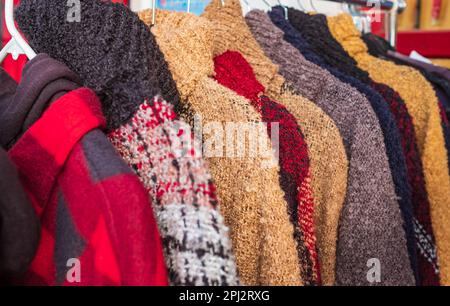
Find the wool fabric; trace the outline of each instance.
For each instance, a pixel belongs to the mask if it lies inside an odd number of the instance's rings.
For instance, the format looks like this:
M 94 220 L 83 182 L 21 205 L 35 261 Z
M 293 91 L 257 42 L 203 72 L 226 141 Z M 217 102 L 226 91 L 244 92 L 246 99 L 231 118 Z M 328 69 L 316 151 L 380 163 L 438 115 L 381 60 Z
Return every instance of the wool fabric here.
M 20 284 L 49 285 L 167 285 L 167 276 L 159 234 L 146 191 L 138 179 L 123 162 L 100 129 L 105 127 L 106 123 L 101 111 L 100 102 L 92 90 L 80 87 L 65 94 L 63 86 L 52 86 L 52 82 L 70 74 L 68 68 L 44 54 L 40 54 L 27 64 L 20 84 L 13 99 L 1 103 L 17 104 L 22 101 L 24 109 L 30 106 L 26 98 L 33 99 L 36 93 L 51 90 L 54 94 L 47 97 L 61 97 L 48 100 L 40 116 L 30 111 L 30 117 L 38 118 L 13 145 L 8 152 L 9 157 L 16 167 L 25 190 L 41 223 L 41 237 L 36 255 L 25 275 L 16 281 Z M 70 268 L 77 264 L 73 259 L 78 259 L 81 271 L 80 279 L 75 281 L 68 277 Z M 59 72 L 48 79 L 45 69 Z M 30 118 L 17 116 L 16 119 L 24 123 Z M 58 69 L 50 68 L 60 64 Z M 32 92 L 22 90 L 31 88 Z
M 165 258 L 168 269 L 170 284 L 175 285 L 238 285 L 239 281 L 228 230 L 220 213 L 218 200 L 209 170 L 198 151 L 191 143 L 191 131 L 184 122 L 177 117 L 173 107 L 160 96 L 148 96 L 161 91 L 170 97 L 177 89 L 170 86 L 172 78 L 167 69 L 163 69 L 165 62 L 153 36 L 147 26 L 131 11 L 108 2 L 100 2 L 95 0 L 83 5 L 83 21 L 80 27 L 74 26 L 71 32 L 64 33 L 63 37 L 66 42 L 62 42 L 58 34 L 61 28 L 54 26 L 53 15 L 60 16 L 67 9 L 63 4 L 59 6 L 49 5 L 42 1 L 33 5 L 26 4 L 17 12 L 36 22 L 44 17 L 38 29 L 46 28 L 45 37 L 35 37 L 34 28 L 27 28 L 32 41 L 36 40 L 39 48 L 44 48 L 70 65 L 76 65 L 83 82 L 92 83 L 91 73 L 93 69 L 98 77 L 100 92 L 109 97 L 101 100 L 103 108 L 116 107 L 113 111 L 107 113 L 111 127 L 120 125 L 109 133 L 109 138 L 124 159 L 138 175 L 150 195 L 162 238 Z M 97 56 L 99 46 L 98 37 L 90 35 L 89 29 L 96 28 L 100 24 L 109 24 L 101 31 L 99 40 L 113 41 L 107 61 L 92 62 L 91 58 Z M 130 28 L 135 35 L 142 37 L 143 43 L 134 39 L 132 45 L 122 45 L 117 41 L 129 34 Z M 51 47 L 64 45 L 70 41 L 76 45 L 93 44 L 93 48 L 79 47 L 75 55 L 72 49 L 62 49 Z M 127 26 L 118 28 L 108 25 L 120 22 Z M 142 67 L 139 65 L 151 65 L 153 59 L 155 67 Z M 116 70 L 118 66 L 126 66 L 126 70 Z M 100 16 L 96 10 L 105 13 Z M 153 58 L 148 58 L 149 54 L 153 54 Z M 130 80 L 137 83 L 129 84 Z M 47 8 L 51 13 L 47 15 Z M 137 99 L 147 97 L 141 101 Z
M 256 78 L 266 89 L 266 94 L 272 99 L 280 102 L 296 119 L 306 139 L 310 159 L 313 195 L 315 204 L 314 215 L 316 230 L 317 245 L 321 271 L 322 285 L 335 285 L 336 244 L 339 218 L 346 193 L 347 184 L 348 162 L 345 151 L 342 138 L 335 124 L 329 116 L 313 103 L 307 99 L 294 93 L 291 86 L 278 72 L 278 67 L 263 52 L 249 30 L 242 16 L 242 12 L 239 1 L 231 0 L 222 7 L 219 1 L 213 0 L 202 15 L 210 20 L 214 31 L 214 54 L 218 55 L 228 50 L 236 50 L 240 52 L 253 68 Z
M 309 61 L 325 69 L 342 82 L 351 86 L 364 95 L 375 113 L 382 131 L 387 155 L 396 193 L 402 214 L 406 236 L 409 255 L 412 269 L 417 280 L 417 249 L 415 241 L 411 196 L 411 187 L 407 179 L 407 167 L 398 129 L 393 116 L 388 106 L 381 96 L 374 90 L 357 79 L 350 76 L 340 71 L 327 63 L 311 49 L 309 45 L 296 29 L 286 20 L 284 9 L 280 6 L 276 6 L 268 13 L 273 23 L 281 29 L 284 33 L 284 39 L 300 51 L 303 56 Z
M 402 66 L 380 59 L 372 57 L 367 53 L 367 49 L 352 21 L 351 17 L 343 14 L 328 19 L 328 24 L 331 32 L 349 54 L 358 62 L 358 66 L 369 73 L 372 79 L 378 82 L 387 84 L 399 93 L 406 103 L 410 115 L 412 116 L 416 134 L 416 138 L 421 156 L 424 170 L 426 187 L 430 203 L 433 231 L 436 239 L 438 263 L 439 263 L 441 284 L 446 285 L 450 284 L 450 229 L 447 225 L 450 221 L 449 207 L 450 203 L 450 179 L 448 168 L 447 155 L 437 99 L 431 86 L 419 72 L 410 67 Z
M 197 149 L 189 126 L 184 122 L 179 120 L 171 105 L 160 97 L 156 97 L 151 101 L 145 101 L 130 122 L 109 133 L 109 139 L 124 159 L 137 173 L 150 194 L 161 234 L 171 285 L 212 286 L 210 285 L 239 285 L 238 276 L 228 230 L 219 211 L 219 203 L 209 170 Z
M 215 79 L 223 85 L 248 99 L 261 115 L 264 122 L 267 122 L 268 132 L 269 137 L 273 128 L 272 124 L 277 124 L 278 136 L 278 147 L 277 152 L 280 162 L 280 182 L 289 206 L 291 221 L 294 225 L 294 233 L 300 258 L 312 259 L 312 263 L 299 261 L 301 266 L 308 267 L 308 278 L 314 279 L 316 284 L 320 284 L 320 270 L 317 255 L 314 222 L 314 204 L 311 191 L 309 161 L 306 142 L 295 119 L 284 106 L 263 95 L 265 89 L 256 79 L 252 69 L 240 53 L 233 51 L 228 51 L 214 58 L 215 70 Z
M 287 204 L 284 200 L 278 177 L 279 169 L 278 164 L 266 163 L 273 160 L 273 156 L 257 157 L 247 155 L 231 157 L 226 155 L 233 152 L 219 141 L 216 149 L 220 152 L 213 154 L 204 153 L 208 162 L 217 186 L 218 195 L 222 201 L 221 208 L 226 224 L 229 226 L 241 282 L 246 285 L 300 285 L 301 281 L 293 232 L 293 227 L 290 223 Z M 156 15 L 156 23 L 152 30 L 167 61 L 181 96 L 183 117 L 192 125 L 201 115 L 205 139 L 225 130 L 225 122 L 252 124 L 261 122 L 261 117 L 247 100 L 219 84 L 211 78 L 214 73 L 212 47 L 213 35 L 210 24 L 203 18 L 188 14 L 157 10 Z M 152 12 L 148 10 L 138 14 L 146 24 L 151 25 Z M 265 130 L 262 136 L 264 143 L 270 143 Z
M 386 85 L 374 82 L 366 71 L 360 69 L 355 61 L 332 36 L 328 28 L 326 16 L 319 14 L 309 15 L 295 9 L 289 8 L 289 22 L 301 33 L 303 38 L 308 41 L 310 47 L 329 64 L 371 86 L 384 98 L 396 120 L 397 126 L 400 132 L 403 150 L 405 154 L 408 173 L 408 179 L 412 192 L 412 202 L 414 217 L 414 226 L 417 248 L 418 272 L 418 285 L 439 285 L 439 280 L 435 241 L 432 229 L 429 203 L 425 186 L 422 163 L 415 137 L 414 125 L 403 100 L 399 94 Z
M 382 132 L 375 114 L 367 100 L 358 92 L 347 84 L 342 83 L 326 71 L 305 59 L 296 48 L 283 40 L 284 33 L 271 22 L 269 16 L 258 10 L 254 10 L 246 15 L 246 20 L 254 36 L 268 55 L 280 66 L 280 72 L 294 84 L 299 92 L 312 100 L 320 106 L 333 118 L 340 129 L 349 158 L 349 180 L 346 200 L 341 216 L 337 249 L 336 279 L 338 284 L 347 285 L 375 285 L 366 279 L 367 259 L 377 258 L 382 262 L 385 273 L 380 284 L 389 285 L 414 285 L 415 281 L 411 268 L 408 255 L 402 217 L 397 199 L 386 153 Z

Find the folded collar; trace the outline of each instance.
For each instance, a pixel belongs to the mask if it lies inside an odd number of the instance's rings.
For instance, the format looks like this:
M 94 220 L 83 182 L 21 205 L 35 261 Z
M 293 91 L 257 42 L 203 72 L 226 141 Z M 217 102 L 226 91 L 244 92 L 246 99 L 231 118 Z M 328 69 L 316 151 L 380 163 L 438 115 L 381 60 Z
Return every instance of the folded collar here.
M 79 87 L 81 82 L 77 75 L 71 71 L 68 67 L 44 54 L 39 54 L 25 65 L 23 72 L 21 83 L 16 87 L 6 75 L 5 77 L 6 72 L 1 71 L 1 80 L 6 79 L 6 84 L 0 86 L 0 145 L 10 148 L 14 143 L 42 114 L 49 104 L 64 94 Z M 2 90 L 1 88 L 9 88 L 10 89 Z

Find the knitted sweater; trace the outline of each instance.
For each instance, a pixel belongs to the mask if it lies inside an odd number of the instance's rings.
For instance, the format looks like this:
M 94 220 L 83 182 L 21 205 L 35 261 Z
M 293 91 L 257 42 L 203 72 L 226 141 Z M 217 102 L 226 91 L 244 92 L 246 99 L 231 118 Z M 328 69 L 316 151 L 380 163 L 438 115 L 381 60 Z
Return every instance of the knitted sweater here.
M 17 12 L 18 19 L 37 50 L 45 50 L 71 66 L 75 66 L 84 83 L 93 85 L 100 95 L 103 108 L 106 112 L 111 131 L 109 138 L 125 160 L 139 176 L 151 198 L 163 242 L 165 257 L 171 284 L 178 285 L 238 285 L 238 279 L 228 231 L 220 214 L 218 201 L 210 173 L 196 148 L 192 146 L 191 131 L 178 119 L 170 105 L 156 93 L 163 92 L 167 98 L 177 92 L 175 87 L 171 88 L 172 79 L 164 60 L 148 27 L 132 12 L 124 6 L 95 0 L 82 2 L 82 23 L 66 23 L 65 18 L 66 10 L 65 1 L 41 1 L 37 3 L 24 0 Z M 104 23 L 99 34 L 93 36 L 91 31 Z M 67 44 L 80 47 L 68 49 Z M 108 49 L 106 59 L 101 58 Z M 115 24 L 124 25 L 118 29 Z M 36 23 L 40 26 L 30 26 Z
M 450 221 L 450 183 L 445 146 L 438 105 L 436 97 L 431 86 L 417 70 L 404 66 L 400 66 L 390 62 L 372 57 L 367 52 L 367 48 L 362 41 L 357 30 L 354 25 L 350 16 L 343 15 L 328 19 L 328 24 L 333 35 L 342 45 L 347 52 L 358 62 L 358 66 L 369 73 L 375 81 L 389 85 L 402 96 L 413 119 L 417 141 L 423 164 L 425 177 L 425 182 L 430 203 L 433 230 L 436 238 L 438 259 L 440 270 L 440 279 L 442 284 L 446 285 L 450 284 L 450 229 L 448 225 Z
M 295 119 L 284 106 L 263 95 L 265 88 L 256 80 L 252 69 L 240 53 L 233 51 L 228 51 L 214 58 L 215 68 L 215 78 L 218 82 L 250 100 L 255 109 L 262 115 L 263 122 L 267 122 L 267 128 L 269 136 L 276 127 L 278 131 L 278 148 L 277 152 L 280 162 L 280 182 L 289 206 L 291 221 L 294 225 L 294 232 L 297 242 L 300 260 L 307 259 L 306 263 L 301 261 L 300 265 L 308 268 L 308 279 L 314 279 L 316 283 L 320 284 L 320 270 L 317 256 L 313 217 L 314 207 L 310 186 L 310 173 L 307 147 L 300 129 Z M 272 126 L 277 123 L 277 127 Z
M 279 184 L 278 164 L 272 164 L 273 156 L 251 156 L 247 155 L 230 157 L 236 144 L 231 134 L 231 148 L 219 140 L 215 141 L 213 153 L 211 138 L 223 137 L 222 133 L 229 122 L 251 124 L 261 122 L 261 117 L 254 109 L 247 100 L 239 96 L 210 78 L 213 74 L 212 33 L 209 23 L 204 19 L 190 14 L 162 11 L 156 11 L 156 25 L 152 28 L 159 45 L 167 60 L 181 96 L 183 115 L 191 124 L 202 122 L 205 146 L 209 146 L 209 150 L 205 150 L 205 157 L 208 161 L 217 186 L 217 191 L 221 200 L 221 210 L 229 227 L 241 280 L 245 285 L 297 285 L 301 282 L 292 225 L 289 220 L 288 207 Z M 151 23 L 151 10 L 141 12 L 140 16 L 147 24 Z M 263 134 L 258 135 L 264 143 L 270 143 L 265 130 Z
M 67 22 L 69 12 L 66 0 L 54 0 L 50 1 L 36 0 L 21 0 L 15 12 L 15 18 L 22 32 L 26 35 L 31 46 L 40 52 L 44 52 L 63 62 L 73 71 L 81 76 L 84 86 L 91 88 L 96 92 L 102 103 L 103 112 L 107 120 L 107 127 L 109 131 L 119 127 L 125 122 L 129 122 L 145 99 L 151 99 L 160 94 L 177 107 L 179 106 L 179 97 L 163 56 L 156 46 L 155 38 L 148 29 L 130 9 L 122 4 L 98 0 L 80 1 L 81 22 Z
M 23 278 L 18 279 L 18 283 L 46 285 L 167 285 L 167 277 L 159 234 L 147 194 L 138 179 L 119 157 L 100 129 L 106 125 L 98 99 L 92 90 L 84 88 L 76 89 L 66 93 L 69 87 L 78 86 L 72 73 L 67 67 L 41 53 L 26 65 L 22 80 L 13 99 L 5 101 L 14 112 L 10 112 L 9 121 L 15 120 L 19 122 L 11 132 L 19 136 L 7 154 L 16 166 L 22 183 L 41 222 L 41 238 L 36 255 L 29 269 Z M 0 122 L 1 130 L 5 121 Z M 80 272 L 78 280 L 76 271 Z
M 431 225 L 431 220 L 428 201 L 423 174 L 423 169 L 415 138 L 414 128 L 411 117 L 408 112 L 405 103 L 398 94 L 385 84 L 377 83 L 370 79 L 368 73 L 358 68 L 356 63 L 333 37 L 328 29 L 326 16 L 318 14 L 314 15 L 309 15 L 295 9 L 289 9 L 289 21 L 295 28 L 301 32 L 303 38 L 308 41 L 310 47 L 329 64 L 371 86 L 380 93 L 389 106 L 394 117 L 401 136 L 402 147 L 405 154 L 408 173 L 408 181 L 411 186 L 415 236 L 417 246 L 418 272 L 419 276 L 418 284 L 425 285 L 438 285 L 439 283 L 435 243 Z
M 231 0 L 222 7 L 218 0 L 214 0 L 207 6 L 203 15 L 211 21 L 214 31 L 214 54 L 218 55 L 228 50 L 238 50 L 250 64 L 258 81 L 266 88 L 266 94 L 272 99 L 280 102 L 296 119 L 306 139 L 310 161 L 312 190 L 315 205 L 314 210 L 318 255 L 320 263 L 322 284 L 331 285 L 335 284 L 335 269 L 338 222 L 346 192 L 347 184 L 348 163 L 341 136 L 334 122 L 320 108 L 310 101 L 293 93 L 290 86 L 278 72 L 278 68 L 263 52 L 249 30 L 243 17 L 239 1 Z
M 284 8 L 276 6 L 268 13 L 273 23 L 279 27 L 284 33 L 284 39 L 300 51 L 303 56 L 309 61 L 327 70 L 339 80 L 351 86 L 364 95 L 375 113 L 382 131 L 387 155 L 396 193 L 402 214 L 406 235 L 409 256 L 412 268 L 417 280 L 417 251 L 414 234 L 412 206 L 411 199 L 411 188 L 407 179 L 407 171 L 405 158 L 398 129 L 392 114 L 388 106 L 381 96 L 374 90 L 357 79 L 350 76 L 340 71 L 327 63 L 311 49 L 309 45 L 300 34 L 285 18 Z
M 306 60 L 294 47 L 283 40 L 283 32 L 275 26 L 264 12 L 255 10 L 246 15 L 246 20 L 255 37 L 266 52 L 280 67 L 281 73 L 291 81 L 300 93 L 310 98 L 320 106 L 333 118 L 340 129 L 349 158 L 349 178 L 347 196 L 341 216 L 338 239 L 336 276 L 338 284 L 368 285 L 373 284 L 396 285 L 411 285 L 415 283 L 408 256 L 403 222 L 397 201 L 391 176 L 382 133 L 375 114 L 366 99 L 351 87 L 339 81 L 326 71 Z M 370 283 L 367 278 L 367 266 L 369 258 L 378 258 L 383 265 L 382 283 Z

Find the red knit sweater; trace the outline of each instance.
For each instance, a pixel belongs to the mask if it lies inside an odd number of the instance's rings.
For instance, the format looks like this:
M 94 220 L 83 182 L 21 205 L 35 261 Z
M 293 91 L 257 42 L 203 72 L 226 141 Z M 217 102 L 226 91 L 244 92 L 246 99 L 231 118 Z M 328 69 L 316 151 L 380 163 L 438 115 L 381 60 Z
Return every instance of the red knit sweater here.
M 294 226 L 303 278 L 305 284 L 320 284 L 320 271 L 316 245 L 316 240 L 314 228 L 314 204 L 310 182 L 310 169 L 307 145 L 295 118 L 283 105 L 271 100 L 263 94 L 266 89 L 258 82 L 250 65 L 239 52 L 228 51 L 214 58 L 216 79 L 221 84 L 250 100 L 252 104 L 262 116 L 263 122 L 267 123 L 267 130 L 270 138 L 272 130 L 273 123 L 279 123 L 279 150 L 278 154 L 280 167 L 280 182 L 289 206 L 290 216 Z
M 105 126 L 105 120 L 102 114 L 100 104 L 95 94 L 89 89 L 81 88 L 64 95 L 53 103 L 9 151 L 9 156 L 16 166 L 23 184 L 41 221 L 41 239 L 36 256 L 24 278 L 19 283 L 46 285 L 167 285 L 167 277 L 160 239 L 148 196 L 140 181 L 123 162 L 105 136 L 99 129 Z M 69 276 L 78 276 L 74 271 L 80 267 L 79 282 Z

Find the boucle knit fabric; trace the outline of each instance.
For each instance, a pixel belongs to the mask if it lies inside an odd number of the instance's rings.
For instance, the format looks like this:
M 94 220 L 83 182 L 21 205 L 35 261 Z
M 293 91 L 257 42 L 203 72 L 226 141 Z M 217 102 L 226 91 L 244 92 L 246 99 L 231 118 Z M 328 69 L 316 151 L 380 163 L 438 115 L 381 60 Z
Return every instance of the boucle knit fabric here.
M 221 6 L 220 1 L 214 0 L 206 8 L 203 15 L 211 21 L 214 31 L 214 54 L 218 55 L 228 50 L 238 50 L 251 65 L 258 80 L 266 89 L 266 94 L 271 98 L 281 103 L 296 119 L 306 139 L 311 166 L 312 186 L 315 204 L 314 217 L 316 229 L 317 246 L 320 264 L 322 284 L 327 285 L 335 285 L 335 269 L 338 222 L 346 192 L 347 184 L 348 162 L 343 144 L 342 138 L 335 124 L 328 115 L 313 103 L 305 98 L 292 93 L 291 87 L 278 72 L 278 68 L 263 52 L 249 30 L 243 17 L 239 1 L 227 1 L 225 6 Z
M 375 114 L 367 100 L 358 92 L 348 85 L 340 82 L 329 73 L 318 66 L 306 60 L 297 49 L 283 40 L 284 33 L 275 26 L 264 12 L 255 10 L 247 14 L 246 20 L 255 37 L 265 51 L 276 63 L 280 64 L 280 72 L 293 83 L 298 91 L 318 104 L 333 118 L 340 129 L 349 158 L 349 178 L 347 196 L 340 219 L 336 269 L 336 283 L 344 285 L 414 285 L 415 281 L 411 268 L 408 255 L 402 217 L 396 197 L 392 177 L 390 173 L 382 132 Z M 380 283 L 370 283 L 367 278 L 367 264 L 370 257 L 379 259 L 383 267 Z
M 163 57 L 159 49 L 155 47 L 155 40 L 146 26 L 138 17 L 122 4 L 98 0 L 81 1 L 81 22 L 67 22 L 68 11 L 67 0 L 22 0 L 15 13 L 15 18 L 22 32 L 24 32 L 34 50 L 49 54 L 54 58 L 63 62 L 72 70 L 83 78 L 84 85 L 94 90 L 102 101 L 103 112 L 107 118 L 107 126 L 109 130 L 116 128 L 130 120 L 134 115 L 145 98 L 151 98 L 162 93 L 164 98 L 178 107 L 179 98 Z M 167 78 L 160 78 L 160 75 L 167 75 Z
M 162 237 L 165 256 L 171 283 L 175 285 L 238 285 L 238 279 L 227 228 L 220 216 L 216 195 L 208 169 L 197 153 L 189 151 L 186 155 L 180 156 L 179 145 L 189 139 L 189 130 L 184 134 L 180 134 L 184 125 L 180 120 L 175 120 L 175 115 L 170 106 L 158 96 L 151 96 L 138 102 L 136 99 L 159 90 L 144 88 L 147 86 L 157 86 L 156 79 L 161 77 L 163 83 L 170 82 L 171 77 L 166 70 L 158 70 L 159 65 L 163 62 L 155 40 L 147 26 L 132 12 L 107 2 L 90 1 L 83 6 L 83 21 L 80 27 L 83 31 L 64 32 L 61 38 L 57 21 L 52 22 L 52 15 L 47 15 L 47 9 L 59 16 L 59 10 L 66 10 L 65 5 L 57 6 L 48 6 L 47 1 L 38 1 L 33 6 L 24 3 L 19 12 L 31 20 L 39 20 L 43 16 L 39 27 L 27 28 L 32 42 L 36 39 L 41 47 L 49 50 L 50 54 L 61 58 L 71 66 L 75 65 L 84 83 L 91 79 L 90 71 L 95 71 L 100 83 L 106 86 L 101 91 L 110 98 L 102 100 L 103 108 L 113 105 L 115 114 L 109 113 L 109 119 L 120 126 L 109 137 L 123 157 L 139 176 L 151 197 Z M 152 37 L 147 46 L 142 44 L 119 48 L 113 43 L 107 61 L 90 61 L 97 53 L 96 36 L 94 37 L 84 30 L 117 21 L 118 17 L 126 23 L 123 29 L 110 26 L 103 28 L 99 39 L 121 40 L 133 25 L 144 39 Z M 88 41 L 94 45 L 93 49 L 80 46 L 75 57 L 72 48 L 61 49 L 53 47 L 64 45 L 69 42 L 75 42 L 76 47 Z M 35 29 L 46 33 L 46 39 L 35 35 Z M 142 53 L 124 57 L 122 52 L 139 52 L 143 49 Z M 147 83 L 139 74 L 146 74 L 153 84 Z M 153 50 L 154 58 L 147 59 L 146 51 Z M 126 70 L 116 70 L 116 66 L 126 66 Z M 98 10 L 106 14 L 100 15 L 93 11 Z M 129 85 L 131 70 L 134 77 Z M 120 118 L 130 118 L 130 119 L 123 122 Z
M 411 198 L 411 188 L 407 179 L 407 167 L 398 129 L 393 116 L 388 106 L 381 96 L 374 90 L 357 79 L 350 76 L 340 71 L 327 63 L 311 49 L 309 45 L 303 37 L 293 27 L 285 17 L 284 9 L 280 6 L 275 6 L 268 14 L 274 24 L 280 28 L 284 33 L 284 39 L 300 51 L 303 56 L 309 61 L 325 69 L 339 80 L 351 86 L 364 95 L 375 113 L 382 131 L 387 155 L 396 193 L 402 214 L 406 236 L 409 255 L 412 269 L 417 280 L 417 249 L 415 239 Z
M 278 164 L 267 167 L 264 161 L 273 160 L 273 155 L 266 158 L 246 156 L 240 157 L 229 157 L 219 154 L 205 154 L 214 178 L 221 201 L 221 210 L 229 227 L 237 262 L 241 283 L 248 285 L 300 285 L 301 281 L 295 242 L 293 236 L 293 227 L 289 220 L 288 207 L 279 184 L 278 171 Z M 261 117 L 247 100 L 219 84 L 211 78 L 214 73 L 212 48 L 213 34 L 209 23 L 205 19 L 189 14 L 157 10 L 156 15 L 156 23 L 152 30 L 156 37 L 159 45 L 166 58 L 177 85 L 183 105 L 183 115 L 192 125 L 196 120 L 194 115 L 200 115 L 204 127 L 203 136 L 207 138 L 221 132 L 226 122 L 243 123 L 261 123 Z M 148 10 L 140 13 L 141 18 L 150 26 L 152 13 Z M 217 143 L 217 149 L 223 153 L 229 151 L 223 144 Z M 271 143 L 266 135 L 260 135 L 266 143 Z
M 314 262 L 300 262 L 300 265 L 308 267 L 308 278 L 314 279 L 317 284 L 321 284 L 319 264 L 317 255 L 314 225 L 314 204 L 310 184 L 310 167 L 306 142 L 295 119 L 284 106 L 263 95 L 265 89 L 256 79 L 252 69 L 240 53 L 233 51 L 228 51 L 214 58 L 215 70 L 215 79 L 221 84 L 231 89 L 237 93 L 247 98 L 261 115 L 264 122 L 267 122 L 268 136 L 272 134 L 272 123 L 278 123 L 278 148 L 277 152 L 280 162 L 280 182 L 289 206 L 291 221 L 294 225 L 294 234 L 298 245 L 299 259 L 310 258 Z
M 383 96 L 396 120 L 400 133 L 408 170 L 408 178 L 412 191 L 412 201 L 414 217 L 415 232 L 417 247 L 418 269 L 419 278 L 417 284 L 422 285 L 439 285 L 435 240 L 431 225 L 431 219 L 423 172 L 423 168 L 418 149 L 412 119 L 408 112 L 405 104 L 399 94 L 386 85 L 374 82 L 366 71 L 360 69 L 355 61 L 332 36 L 328 28 L 326 16 L 318 14 L 309 15 L 295 9 L 289 8 L 289 21 L 295 28 L 301 32 L 303 38 L 308 41 L 310 47 L 329 64 L 371 86 Z
M 237 272 L 228 231 L 222 216 L 219 212 L 216 191 L 210 173 L 194 144 L 190 127 L 185 123 L 177 119 L 173 106 L 158 96 L 151 101 L 145 101 L 130 122 L 109 134 L 109 138 L 124 159 L 138 174 L 151 196 L 164 247 L 164 251 L 170 279 L 172 285 L 238 285 Z
M 10 277 L 17 277 L 27 270 L 35 255 L 39 243 L 40 235 L 39 221 L 31 203 L 25 192 L 18 175 L 17 170 L 8 157 L 7 153 L 0 146 L 0 218 L 1 222 L 0 237 L 0 284 L 4 282 L 8 284 Z M 0 101 L 3 99 L 0 92 Z M 1 70 L 1 73 L 7 73 Z
M 370 56 L 350 16 L 346 15 L 340 15 L 328 19 L 329 28 L 333 35 L 342 45 L 347 52 L 358 62 L 358 66 L 369 73 L 375 81 L 389 85 L 402 96 L 413 119 L 417 141 L 423 164 L 427 191 L 430 203 L 433 230 L 436 238 L 438 262 L 439 262 L 441 284 L 450 285 L 450 229 L 448 225 L 450 221 L 450 180 L 447 163 L 447 158 L 437 99 L 430 84 L 426 81 L 420 73 L 412 68 L 398 65 Z
M 447 97 L 450 92 L 450 83 L 443 77 L 439 75 L 444 68 L 434 65 L 425 63 L 411 58 L 402 54 L 395 52 L 392 47 L 386 51 L 380 50 L 380 52 L 385 52 L 380 54 L 381 58 L 385 58 L 399 65 L 406 65 L 417 69 L 431 84 L 438 99 L 439 106 L 440 110 L 441 120 L 446 146 L 448 162 L 450 171 L 450 130 L 446 122 L 450 111 L 450 105 Z M 379 38 L 379 43 L 384 45 L 388 43 L 381 38 Z M 373 52 L 377 52 L 378 50 L 374 51 L 369 49 L 369 53 L 374 56 Z

